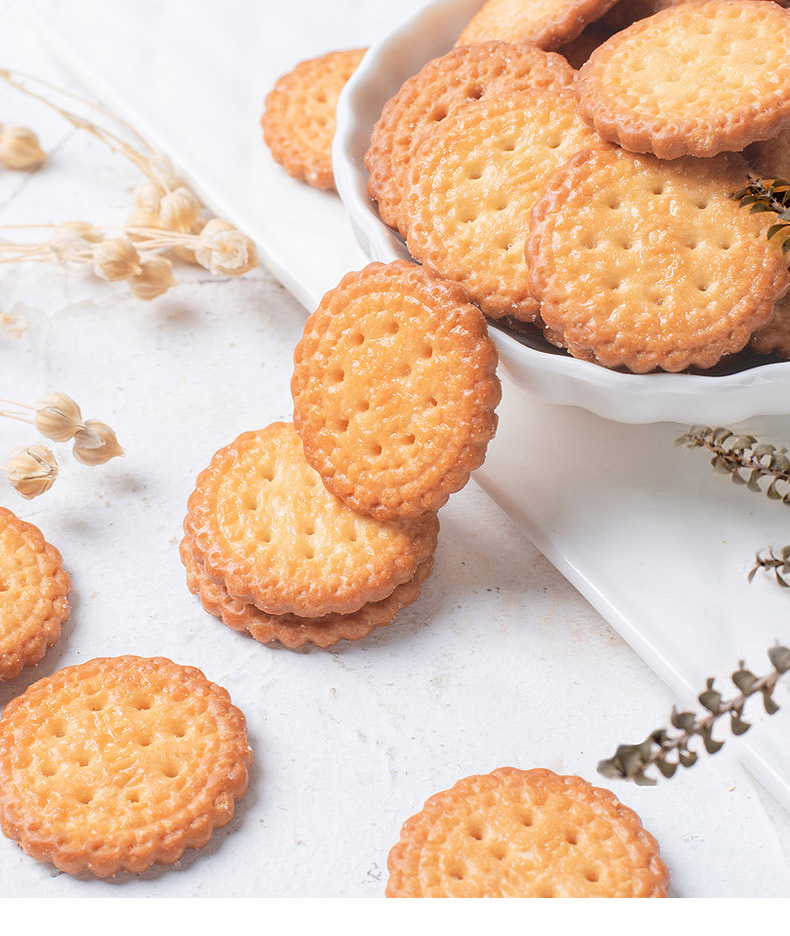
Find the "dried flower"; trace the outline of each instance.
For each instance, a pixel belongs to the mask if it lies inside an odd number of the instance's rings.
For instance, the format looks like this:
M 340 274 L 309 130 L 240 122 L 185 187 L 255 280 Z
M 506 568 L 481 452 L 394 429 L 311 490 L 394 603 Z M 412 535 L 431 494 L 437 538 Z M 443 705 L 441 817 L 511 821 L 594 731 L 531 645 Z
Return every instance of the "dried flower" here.
M 695 426 L 676 440 L 676 445 L 685 445 L 690 448 L 702 447 L 713 453 L 711 464 L 717 472 L 730 475 L 733 483 L 744 485 L 751 491 L 763 493 L 759 483 L 763 478 L 771 478 L 770 483 L 764 492 L 767 497 L 790 505 L 790 460 L 784 447 L 778 449 L 769 443 L 759 443 L 755 437 L 747 435 L 736 435 L 726 428 Z M 749 472 L 745 478 L 741 471 Z
M 26 448 L 18 448 L 11 455 L 8 465 L 5 470 L 8 482 L 25 498 L 31 499 L 47 491 L 55 482 L 58 472 L 58 466 L 54 454 L 47 448 L 40 446 L 31 446 Z
M 35 424 L 40 433 L 53 441 L 64 442 L 73 438 L 78 431 L 84 428 L 80 408 L 75 401 L 65 394 L 60 392 L 49 393 L 35 404 Z
M 18 126 L 3 126 L 0 130 L 0 161 L 8 168 L 16 170 L 35 170 L 48 161 L 48 157 L 42 149 L 35 133 L 26 127 Z
M 748 576 L 748 581 L 751 582 L 759 569 L 772 569 L 778 584 L 783 587 L 790 587 L 790 546 L 784 546 L 778 556 L 771 549 L 767 552 L 757 553 L 754 566 Z
M 97 245 L 93 251 L 93 258 L 94 272 L 103 279 L 111 282 L 128 279 L 141 274 L 142 262 L 135 247 L 127 237 L 118 237 L 108 239 Z
M 140 269 L 139 273 L 130 278 L 130 289 L 136 297 L 145 301 L 150 301 L 166 292 L 170 287 L 176 285 L 177 281 L 173 274 L 172 265 L 167 258 L 160 256 L 151 256 L 140 261 Z
M 65 222 L 59 225 L 55 232 L 73 233 L 83 240 L 89 243 L 99 243 L 103 241 L 105 237 L 104 233 L 94 225 L 83 221 L 78 220 Z
M 201 239 L 204 245 L 195 249 L 195 256 L 198 263 L 215 274 L 235 276 L 244 274 L 258 265 L 257 251 L 251 239 L 237 230 L 233 225 L 221 219 L 210 219 L 202 230 Z
M 164 193 L 164 189 L 158 184 L 149 180 L 134 189 L 134 203 L 137 208 L 152 211 L 158 213 L 160 201 Z
M 159 206 L 159 215 L 165 228 L 172 231 L 190 232 L 193 226 L 198 221 L 201 205 L 197 197 L 187 188 L 182 186 L 166 194 L 161 198 Z
M 22 307 L 19 303 L 14 308 L 14 314 L 0 313 L 0 333 L 13 340 L 19 340 L 28 326 L 28 321 L 26 316 L 17 310 Z
M 782 245 L 783 254 L 790 251 L 790 219 L 790 183 L 781 179 L 752 179 L 745 187 L 733 193 L 731 197 L 739 202 L 739 207 L 750 207 L 750 213 L 772 212 L 777 215 L 777 222 L 767 228 L 766 235 L 769 240 L 780 233 L 784 238 Z
M 115 432 L 106 424 L 98 420 L 88 420 L 81 429 L 76 432 L 74 436 L 73 454 L 76 459 L 83 464 L 91 466 L 103 464 L 113 458 L 124 454 L 123 448 L 119 445 Z
M 706 689 L 697 699 L 708 714 L 698 719 L 694 713 L 673 711 L 670 720 L 679 733 L 672 737 L 665 728 L 654 731 L 640 744 L 620 745 L 613 757 L 598 763 L 598 772 L 607 777 L 632 780 L 639 785 L 654 785 L 657 781 L 645 774 L 653 764 L 665 778 L 672 777 L 678 766 L 689 767 L 695 763 L 698 755 L 688 746 L 695 735 L 700 737 L 706 752 L 712 754 L 720 750 L 724 742 L 712 738 L 713 725 L 719 719 L 729 715 L 731 731 L 737 736 L 745 733 L 752 725 L 742 718 L 745 701 L 755 694 L 761 693 L 766 714 L 773 714 L 780 708 L 771 696 L 780 677 L 790 670 L 790 649 L 777 645 L 767 652 L 774 670 L 765 676 L 759 678 L 746 669 L 742 660 L 731 678 L 739 693 L 726 702 L 714 687 L 714 679 L 707 679 Z
M 149 229 L 162 227 L 162 222 L 156 210 L 139 206 L 127 219 L 126 224 L 127 233 L 130 239 L 139 240 L 144 240 L 147 235 L 131 232 L 127 229 L 140 228 Z

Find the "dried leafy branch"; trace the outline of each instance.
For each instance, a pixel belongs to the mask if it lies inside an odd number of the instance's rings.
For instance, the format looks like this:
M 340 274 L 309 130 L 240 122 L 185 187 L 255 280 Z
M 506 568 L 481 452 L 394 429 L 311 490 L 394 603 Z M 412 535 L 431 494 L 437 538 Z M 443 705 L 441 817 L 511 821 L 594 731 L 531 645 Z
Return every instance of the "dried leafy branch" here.
M 790 546 L 784 546 L 777 556 L 773 549 L 757 553 L 755 560 L 755 565 L 749 573 L 748 580 L 750 583 L 759 570 L 773 570 L 777 583 L 783 587 L 790 587 Z
M 670 722 L 676 733 L 663 729 L 655 730 L 640 744 L 620 745 L 612 758 L 600 761 L 597 771 L 607 778 L 631 780 L 640 785 L 654 785 L 657 780 L 645 773 L 654 766 L 664 778 L 672 777 L 679 766 L 690 767 L 696 762 L 699 753 L 690 746 L 695 737 L 700 738 L 705 751 L 711 755 L 720 750 L 724 742 L 713 738 L 713 728 L 720 719 L 729 718 L 731 731 L 736 736 L 745 733 L 752 725 L 743 718 L 744 705 L 751 696 L 761 694 L 765 711 L 773 715 L 779 708 L 772 695 L 780 677 L 790 669 L 790 649 L 777 645 L 767 653 L 774 669 L 766 675 L 759 677 L 746 669 L 742 660 L 731 678 L 739 693 L 727 701 L 714 687 L 714 678 L 708 679 L 706 689 L 698 697 L 698 701 L 707 714 L 699 715 L 692 712 L 673 709 Z
M 745 187 L 733 193 L 732 198 L 738 200 L 740 207 L 749 207 L 750 213 L 771 212 L 777 214 L 777 221 L 768 228 L 766 235 L 769 240 L 778 235 L 783 236 L 782 249 L 785 254 L 790 250 L 790 183 L 781 179 L 752 179 Z
M 730 475 L 734 484 L 745 485 L 748 490 L 764 494 L 769 498 L 790 505 L 790 460 L 785 447 L 777 448 L 770 443 L 760 442 L 752 435 L 738 435 L 723 427 L 695 426 L 676 440 L 675 444 L 695 448 L 701 447 L 713 454 L 711 464 L 717 472 Z M 764 488 L 759 484 L 767 479 L 769 484 Z

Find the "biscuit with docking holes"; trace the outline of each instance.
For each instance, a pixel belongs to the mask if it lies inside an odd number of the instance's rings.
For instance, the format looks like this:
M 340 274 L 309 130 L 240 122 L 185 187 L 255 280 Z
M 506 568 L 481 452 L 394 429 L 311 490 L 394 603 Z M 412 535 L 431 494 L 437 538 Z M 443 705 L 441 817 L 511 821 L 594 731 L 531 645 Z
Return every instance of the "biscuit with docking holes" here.
M 446 278 L 460 284 L 490 319 L 509 315 L 524 321 L 537 321 L 540 307 L 529 289 L 523 246 L 528 232 L 529 213 L 549 175 L 574 153 L 601 144 L 599 136 L 579 117 L 575 95 L 568 91 L 528 91 L 507 93 L 460 107 L 428 134 L 410 166 L 409 192 L 403 206 L 409 225 L 407 244 L 412 256 Z
M 331 152 L 336 126 L 337 102 L 341 91 L 361 61 L 367 49 L 354 49 L 333 52 L 300 63 L 289 73 L 281 77 L 267 96 L 262 121 L 264 140 L 277 163 L 281 164 L 288 174 L 319 189 L 335 189 Z
M 20 519 L 10 510 L 0 507 L 0 681 L 12 679 L 25 667 L 38 663 L 49 648 L 57 642 L 70 611 L 68 600 L 71 580 L 63 568 L 60 552 L 45 541 L 38 527 Z
M 231 598 L 223 584 L 209 577 L 195 556 L 189 536 L 183 538 L 180 549 L 181 559 L 186 568 L 188 589 L 200 598 L 203 608 L 233 630 L 247 633 L 258 642 L 269 644 L 277 642 L 288 649 L 300 649 L 309 643 L 324 650 L 343 640 L 355 641 L 366 637 L 374 630 L 392 623 L 399 611 L 417 599 L 422 585 L 433 569 L 433 557 L 424 560 L 409 581 L 396 587 L 390 595 L 379 601 L 364 605 L 358 611 L 347 614 L 330 613 L 319 618 L 306 618 L 291 614 L 281 615 L 270 615 L 252 605 Z
M 616 0 L 488 0 L 464 29 L 456 45 L 466 45 L 493 40 L 512 42 L 529 41 L 546 50 L 554 50 L 577 37 L 587 24 L 600 18 L 613 6 Z
M 425 65 L 418 74 L 409 78 L 385 106 L 381 116 L 373 129 L 370 146 L 365 156 L 365 165 L 369 171 L 368 192 L 377 203 L 382 220 L 405 236 L 408 227 L 400 209 L 409 165 L 424 135 L 461 104 L 510 90 L 542 89 L 555 90 L 572 87 L 576 73 L 562 56 L 542 51 L 532 44 L 511 45 L 497 41 L 473 46 L 457 48 Z
M 192 541 L 195 556 L 210 577 L 223 584 L 231 597 L 271 614 L 293 614 L 314 619 L 330 613 L 348 614 L 391 595 L 395 588 L 413 578 L 420 564 L 434 555 L 438 536 L 438 518 L 431 512 L 417 518 L 382 522 L 351 510 L 325 488 L 318 474 L 306 462 L 301 441 L 290 423 L 274 423 L 259 432 L 247 432 L 216 453 L 209 466 L 199 476 L 189 500 L 184 529 Z
M 748 143 L 773 137 L 790 123 L 790 14 L 776 3 L 759 0 L 698 0 L 672 7 L 633 24 L 600 46 L 580 71 L 576 86 L 582 115 L 593 124 L 603 138 L 633 152 L 650 152 L 666 160 L 688 155 L 707 157 L 721 152 L 742 150 Z
M 468 481 L 470 472 L 481 465 L 496 427 L 495 408 L 502 394 L 496 373 L 497 355 L 482 313 L 468 301 L 463 289 L 410 262 L 398 261 L 389 264 L 375 263 L 347 276 L 323 298 L 317 310 L 308 319 L 294 356 L 295 365 L 291 388 L 294 400 L 294 423 L 304 445 L 305 456 L 328 488 L 353 510 L 381 519 L 420 517 L 438 509 Z
M 210 682 L 201 671 L 163 658 L 120 657 L 96 659 L 64 669 L 35 683 L 6 706 L 0 717 L 0 829 L 29 855 L 69 873 L 89 872 L 101 878 L 125 871 L 140 873 L 155 864 L 172 864 L 181 858 L 186 849 L 206 846 L 214 829 L 224 826 L 233 818 L 235 803 L 246 791 L 252 754 L 247 741 L 244 716 L 231 702 L 226 690 Z
M 655 840 L 642 826 L 638 816 L 606 789 L 595 787 L 578 776 L 560 776 L 547 769 L 522 770 L 505 766 L 485 775 L 470 776 L 428 799 L 422 810 L 403 825 L 400 842 L 389 852 L 387 897 L 421 897 L 666 897 L 670 877 Z
M 541 305 L 541 315 L 547 327 L 557 332 L 574 355 L 592 354 L 605 367 L 624 366 L 637 374 L 659 369 L 676 372 L 691 366 L 707 368 L 745 347 L 753 331 L 769 323 L 776 300 L 787 290 L 788 272 L 780 247 L 767 240 L 765 215 L 746 212 L 731 196 L 748 176 L 745 161 L 735 153 L 704 160 L 688 157 L 668 162 L 608 146 L 574 156 L 553 176 L 532 212 L 531 232 L 526 245 L 532 288 Z

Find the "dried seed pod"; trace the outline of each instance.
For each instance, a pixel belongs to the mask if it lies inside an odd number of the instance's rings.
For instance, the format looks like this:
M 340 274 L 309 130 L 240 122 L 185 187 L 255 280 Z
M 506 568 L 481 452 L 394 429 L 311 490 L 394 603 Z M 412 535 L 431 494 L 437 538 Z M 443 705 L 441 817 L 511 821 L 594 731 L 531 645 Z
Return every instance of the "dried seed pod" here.
M 137 250 L 128 238 L 124 237 L 109 238 L 96 246 L 93 251 L 94 271 L 99 277 L 111 282 L 128 279 L 137 275 L 141 272 L 141 261 Z
M 58 466 L 54 454 L 47 448 L 40 446 L 32 446 L 24 448 L 18 448 L 12 453 L 6 470 L 6 476 L 8 481 L 20 495 L 27 499 L 32 499 L 47 491 L 55 482 L 58 472 Z
M 237 276 L 247 272 L 258 265 L 257 251 L 251 239 L 240 232 L 228 222 L 221 219 L 211 219 L 200 234 L 205 246 L 195 249 L 195 256 L 198 263 L 215 274 Z
M 83 464 L 90 466 L 104 464 L 112 458 L 123 455 L 124 451 L 118 442 L 115 432 L 106 424 L 98 420 L 87 420 L 83 428 L 76 432 L 74 438 L 73 453 L 75 458 Z
M 173 246 L 172 252 L 177 258 L 187 263 L 193 264 L 197 264 L 194 248 L 181 245 Z M 192 235 L 200 235 L 207 223 L 202 217 L 198 216 L 197 220 L 190 228 L 188 233 Z
M 77 220 L 62 223 L 57 227 L 56 232 L 71 233 L 76 235 L 84 241 L 91 243 L 99 243 L 103 241 L 105 237 L 104 233 L 94 225 L 83 221 Z
M 195 195 L 187 188 L 182 186 L 164 195 L 160 200 L 158 212 L 163 225 L 167 230 L 188 233 L 198 219 L 201 208 L 201 204 Z
M 37 136 L 32 130 L 21 126 L 5 126 L 0 129 L 0 161 L 9 169 L 30 171 L 38 168 L 48 160 L 47 154 L 42 150 Z
M 141 260 L 139 273 L 130 278 L 129 282 L 131 291 L 136 297 L 145 301 L 150 301 L 166 292 L 170 287 L 177 284 L 172 269 L 172 265 L 167 258 L 160 256 L 152 256 Z
M 145 208 L 137 208 L 126 220 L 127 235 L 131 238 L 141 238 L 141 235 L 133 234 L 128 233 L 128 229 L 133 228 L 162 228 L 163 224 L 156 210 Z
M 161 186 L 151 181 L 147 181 L 135 189 L 133 195 L 136 208 L 158 212 L 160 201 L 165 191 Z
M 53 392 L 40 399 L 35 406 L 35 425 L 40 433 L 51 440 L 61 442 L 70 441 L 79 430 L 84 428 L 80 408 L 76 402 L 64 393 L 58 392 Z

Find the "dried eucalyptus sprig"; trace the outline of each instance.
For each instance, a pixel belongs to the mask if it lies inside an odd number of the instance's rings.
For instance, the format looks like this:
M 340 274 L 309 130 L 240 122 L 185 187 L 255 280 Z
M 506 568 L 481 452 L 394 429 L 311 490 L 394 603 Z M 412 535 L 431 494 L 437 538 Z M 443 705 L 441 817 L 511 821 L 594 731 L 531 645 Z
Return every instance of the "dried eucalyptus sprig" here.
M 694 426 L 676 440 L 675 445 L 684 445 L 691 448 L 702 447 L 714 454 L 710 463 L 717 472 L 730 475 L 733 483 L 745 485 L 749 490 L 764 494 L 769 498 L 790 505 L 790 461 L 785 447 L 777 448 L 772 444 L 761 442 L 751 435 L 737 435 L 723 427 Z M 771 479 L 764 490 L 759 483 L 765 479 Z
M 760 569 L 773 570 L 777 583 L 783 587 L 790 587 L 790 546 L 784 546 L 778 556 L 771 550 L 756 553 L 755 564 L 748 576 L 748 581 L 751 582 L 756 574 Z
M 751 179 L 745 187 L 733 193 L 732 198 L 738 200 L 740 207 L 750 207 L 750 213 L 772 212 L 777 215 L 778 220 L 768 228 L 766 235 L 769 240 L 778 235 L 783 235 L 782 250 L 784 254 L 790 251 L 790 206 L 790 183 L 782 179 Z
M 773 670 L 765 676 L 759 677 L 750 672 L 741 660 L 731 678 L 739 693 L 731 699 L 725 701 L 714 687 L 714 678 L 708 679 L 706 689 L 697 698 L 708 714 L 701 717 L 692 712 L 673 710 L 670 720 L 679 733 L 673 735 L 666 729 L 655 730 L 640 744 L 620 745 L 613 757 L 598 763 L 598 772 L 609 778 L 630 780 L 640 785 L 655 785 L 656 779 L 645 774 L 654 765 L 664 778 L 672 777 L 679 766 L 690 767 L 697 761 L 698 753 L 689 746 L 694 737 L 699 737 L 707 753 L 712 754 L 720 750 L 724 743 L 712 737 L 713 727 L 719 719 L 729 717 L 731 731 L 736 736 L 745 733 L 752 725 L 743 718 L 744 703 L 753 695 L 761 694 L 766 713 L 773 714 L 780 708 L 772 696 L 779 678 L 790 669 L 790 649 L 777 645 L 767 651 Z
M 56 442 L 73 441 L 73 455 L 77 461 L 90 466 L 99 465 L 124 454 L 114 431 L 106 424 L 98 420 L 83 420 L 80 408 L 72 398 L 60 391 L 48 394 L 33 405 L 0 398 L 0 402 L 17 407 L 17 411 L 0 410 L 0 416 L 31 424 L 45 437 Z M 50 489 L 58 476 L 58 464 L 54 453 L 41 445 L 16 449 L 10 457 L 8 465 L 0 470 L 5 472 L 7 481 L 24 497 L 33 498 Z

